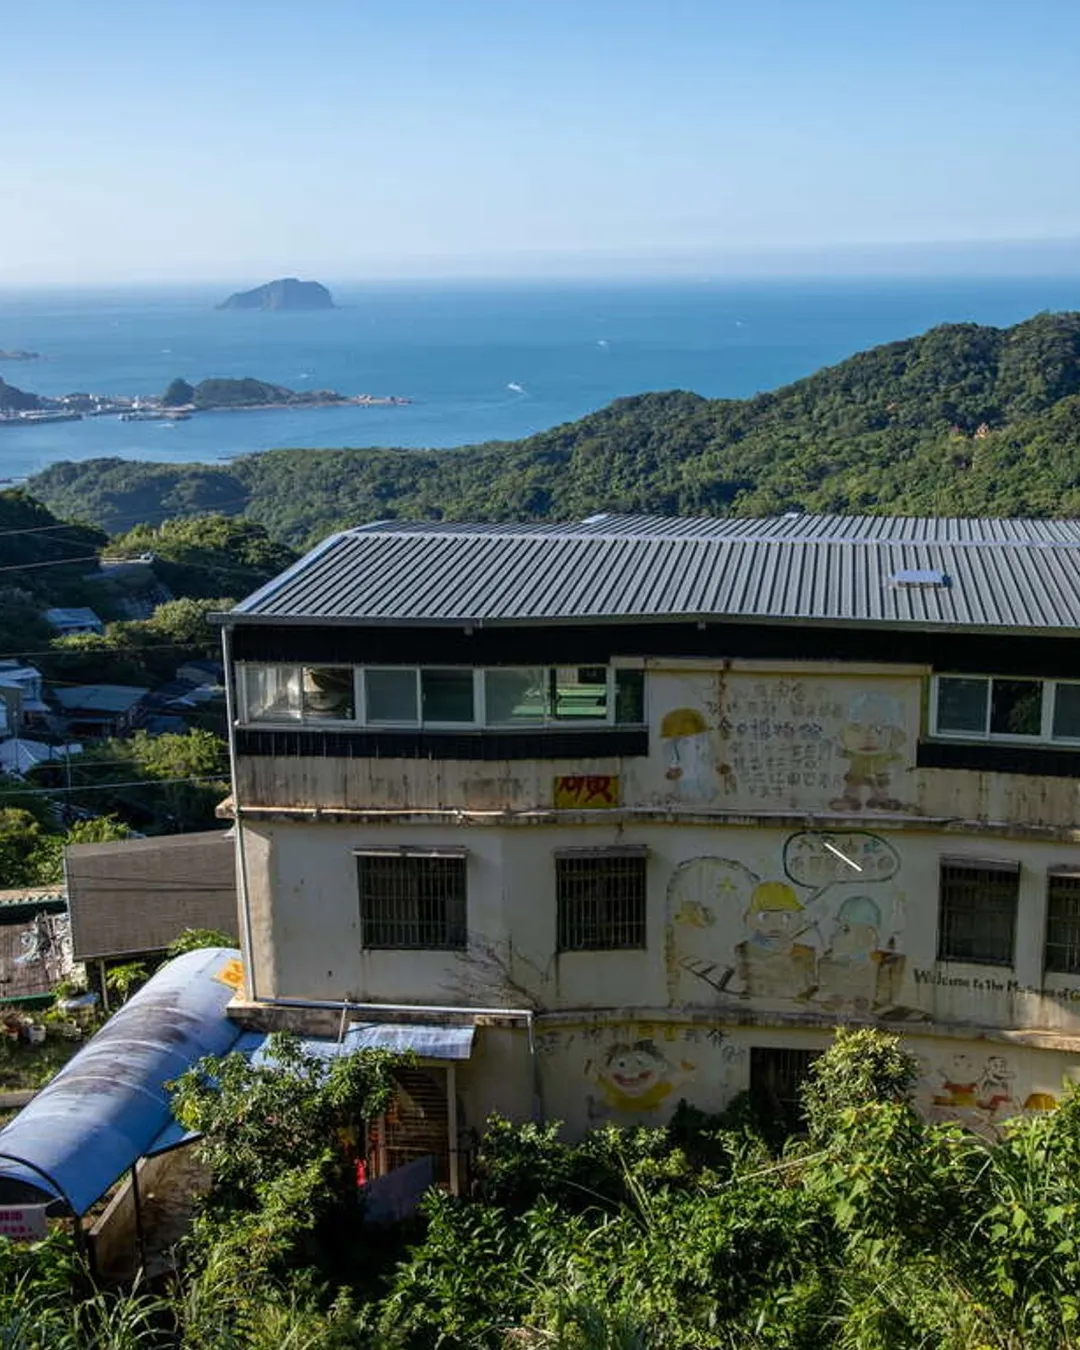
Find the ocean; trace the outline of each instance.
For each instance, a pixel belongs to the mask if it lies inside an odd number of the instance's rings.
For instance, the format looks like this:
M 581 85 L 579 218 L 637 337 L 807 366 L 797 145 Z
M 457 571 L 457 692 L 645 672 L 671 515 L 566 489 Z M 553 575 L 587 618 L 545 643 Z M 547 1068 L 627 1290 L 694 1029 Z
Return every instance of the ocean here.
M 0 479 L 18 480 L 58 461 L 106 456 L 159 461 L 211 463 L 274 447 L 441 447 L 516 438 L 580 417 L 620 396 L 679 387 L 713 397 L 741 398 L 797 379 L 867 347 L 917 334 L 938 323 L 970 321 L 1006 326 L 1042 310 L 1080 309 L 1080 277 L 946 281 L 912 280 L 488 284 L 430 283 L 332 286 L 339 308 L 331 312 L 251 313 L 214 310 L 228 289 L 0 292 L 0 348 L 38 350 L 42 360 L 0 363 L 0 376 L 19 387 L 50 395 L 79 391 L 139 395 L 161 393 L 171 378 L 254 377 L 300 389 L 333 388 L 345 394 L 399 395 L 413 401 L 405 406 L 200 414 L 182 423 L 123 423 L 112 417 L 28 427 L 0 427 Z

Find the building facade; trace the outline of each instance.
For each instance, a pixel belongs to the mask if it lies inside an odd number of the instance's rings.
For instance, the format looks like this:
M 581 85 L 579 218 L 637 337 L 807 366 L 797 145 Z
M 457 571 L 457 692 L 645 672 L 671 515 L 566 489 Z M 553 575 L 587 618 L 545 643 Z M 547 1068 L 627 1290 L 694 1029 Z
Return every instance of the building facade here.
M 454 1131 L 480 1129 L 489 1111 L 564 1120 L 574 1133 L 599 1122 L 662 1123 L 682 1098 L 715 1111 L 747 1088 L 775 1116 L 792 1118 L 800 1079 L 840 1023 L 897 1029 L 920 1062 L 919 1098 L 927 1113 L 987 1129 L 1016 1111 L 1050 1109 L 1080 1070 L 1080 527 L 1069 523 L 828 519 L 677 521 L 607 516 L 568 526 L 375 525 L 336 536 L 225 617 L 240 897 L 247 987 L 234 1012 L 254 1024 L 332 1033 L 343 1020 L 470 1027 L 468 1058 L 420 1064 Z

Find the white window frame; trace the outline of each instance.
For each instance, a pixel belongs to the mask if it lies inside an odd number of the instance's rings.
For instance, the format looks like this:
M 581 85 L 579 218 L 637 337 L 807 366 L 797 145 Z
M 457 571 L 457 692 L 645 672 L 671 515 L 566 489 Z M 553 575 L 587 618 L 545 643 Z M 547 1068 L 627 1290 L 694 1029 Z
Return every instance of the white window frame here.
M 441 665 L 433 662 L 420 665 L 397 663 L 353 665 L 354 718 L 284 718 L 252 717 L 248 699 L 247 668 L 274 668 L 301 672 L 318 664 L 327 668 L 348 668 L 352 663 L 277 661 L 236 661 L 234 665 L 234 681 L 237 694 L 237 721 L 240 725 L 267 728 L 325 727 L 330 729 L 359 728 L 374 730 L 487 730 L 503 734 L 528 733 L 553 730 L 593 729 L 616 726 L 617 674 L 621 667 L 609 662 L 605 664 L 606 675 L 605 716 L 601 717 L 556 717 L 552 711 L 533 722 L 492 722 L 487 721 L 485 676 L 488 671 L 534 668 L 543 670 L 549 685 L 552 671 L 563 668 L 587 668 L 587 663 L 488 666 Z M 470 672 L 473 682 L 473 719 L 469 721 L 427 721 L 423 718 L 422 671 Z M 415 720 L 389 721 L 370 721 L 367 715 L 367 674 L 369 670 L 412 672 L 415 682 L 417 716 Z M 646 680 L 644 699 L 648 699 L 648 684 Z
M 357 668 L 361 692 L 361 700 L 357 703 L 358 713 L 358 724 L 371 729 L 407 729 L 474 730 L 483 727 L 481 699 L 482 690 L 478 690 L 478 669 L 474 667 L 426 663 L 422 665 L 370 665 Z M 423 716 L 423 703 L 422 672 L 431 670 L 472 674 L 473 692 L 473 718 L 469 721 L 447 721 L 425 720 Z M 392 722 L 380 720 L 370 721 L 367 714 L 366 689 L 367 674 L 369 670 L 411 671 L 414 677 L 417 715 L 416 720 Z
M 237 699 L 238 722 L 242 725 L 263 728 L 274 728 L 323 727 L 335 729 L 357 726 L 358 717 L 348 718 L 304 717 L 302 710 L 296 717 L 276 719 L 252 716 L 248 701 L 248 683 L 246 671 L 252 668 L 266 669 L 271 668 L 300 672 L 301 682 L 304 669 L 348 669 L 351 663 L 330 663 L 267 661 L 237 661 L 235 665 L 236 676 L 234 682 Z M 358 709 L 360 692 L 357 668 L 353 667 L 353 695 L 354 709 Z
M 968 672 L 941 672 L 932 676 L 928 711 L 929 733 L 935 739 L 963 742 L 1000 743 L 1025 745 L 1080 746 L 1080 737 L 1053 736 L 1053 726 L 1057 689 L 1059 685 L 1080 685 L 1080 681 L 1049 679 L 1030 676 L 974 673 Z M 1036 683 L 1040 685 L 1041 698 L 1040 733 L 1032 735 L 998 733 L 990 730 L 992 696 L 991 687 L 995 679 Z M 957 731 L 939 726 L 940 682 L 947 679 L 981 681 L 987 686 L 986 709 L 982 731 Z

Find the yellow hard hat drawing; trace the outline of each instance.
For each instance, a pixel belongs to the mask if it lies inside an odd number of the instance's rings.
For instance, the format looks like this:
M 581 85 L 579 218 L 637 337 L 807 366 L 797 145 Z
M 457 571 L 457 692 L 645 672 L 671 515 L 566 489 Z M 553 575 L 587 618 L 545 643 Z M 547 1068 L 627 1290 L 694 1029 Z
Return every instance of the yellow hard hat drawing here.
M 764 911 L 783 911 L 798 912 L 804 908 L 791 886 L 781 882 L 772 881 L 759 883 L 753 890 L 747 912 L 752 915 Z
M 660 731 L 661 738 L 676 739 L 700 734 L 707 731 L 707 725 L 703 716 L 698 710 L 690 708 L 679 708 L 668 712 L 662 719 Z

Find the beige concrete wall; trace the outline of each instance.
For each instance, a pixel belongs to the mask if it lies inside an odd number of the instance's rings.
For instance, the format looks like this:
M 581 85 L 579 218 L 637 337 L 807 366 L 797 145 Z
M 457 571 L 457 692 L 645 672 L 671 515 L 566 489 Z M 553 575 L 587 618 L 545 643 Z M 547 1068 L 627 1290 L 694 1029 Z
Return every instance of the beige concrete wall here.
M 1048 867 L 1080 863 L 1080 850 L 1046 841 L 968 838 L 945 832 L 878 829 L 830 831 L 666 823 L 635 826 L 387 826 L 256 822 L 243 828 L 255 922 L 256 996 L 553 1010 L 584 1008 L 717 1008 L 740 1018 L 827 1025 L 841 1016 L 901 1024 L 1037 1029 L 1080 1036 L 1080 977 L 1042 974 L 1046 878 Z M 466 847 L 469 947 L 463 952 L 361 950 L 355 849 L 370 845 Z M 556 952 L 556 852 L 628 843 L 648 848 L 647 947 L 645 951 Z M 1021 870 L 1015 961 L 1010 968 L 937 961 L 939 867 L 942 856 L 1017 861 Z M 762 941 L 762 911 L 787 915 L 778 941 Z M 849 863 L 825 849 L 827 840 Z
M 545 1118 L 563 1120 L 572 1136 L 606 1121 L 624 1124 L 664 1124 L 682 1098 L 709 1112 L 723 1110 L 737 1093 L 750 1087 L 751 1049 L 756 1046 L 820 1052 L 830 1043 L 831 1032 L 783 1028 L 745 1028 L 721 1022 L 706 1023 L 672 1019 L 607 1018 L 540 1026 L 537 1043 Z M 901 1042 L 920 1062 L 916 1102 L 928 1119 L 958 1121 L 982 1131 L 1021 1111 L 1048 1108 L 1060 1100 L 1065 1085 L 1080 1081 L 1080 1055 L 989 1043 L 977 1038 L 945 1039 L 905 1032 Z
M 377 810 L 551 811 L 558 803 L 557 779 L 615 780 L 609 799 L 582 797 L 588 807 L 736 813 L 778 812 L 902 819 L 935 818 L 1074 830 L 1080 815 L 1080 780 L 915 768 L 916 746 L 923 733 L 928 672 L 918 667 L 845 666 L 842 674 L 818 664 L 684 662 L 651 665 L 646 676 L 650 750 L 647 758 L 485 762 L 425 760 L 241 757 L 238 766 L 239 797 L 244 805 Z
M 670 1012 L 644 1017 L 628 1013 L 542 1017 L 535 1023 L 532 1048 L 526 1028 L 479 1028 L 472 1058 L 456 1066 L 459 1125 L 479 1132 L 493 1111 L 518 1122 L 533 1118 L 564 1122 L 568 1138 L 607 1122 L 625 1125 L 665 1125 L 682 1099 L 710 1113 L 724 1110 L 736 1095 L 751 1088 L 751 1050 L 763 1048 L 821 1052 L 833 1038 L 829 1028 L 745 1027 L 725 1020 Z M 900 1042 L 916 1059 L 920 1070 L 914 1100 L 928 1120 L 955 1120 L 984 1133 L 1018 1112 L 1053 1108 L 1068 1088 L 1080 1081 L 1080 1055 L 988 1041 L 976 1036 L 940 1037 L 903 1031 Z

